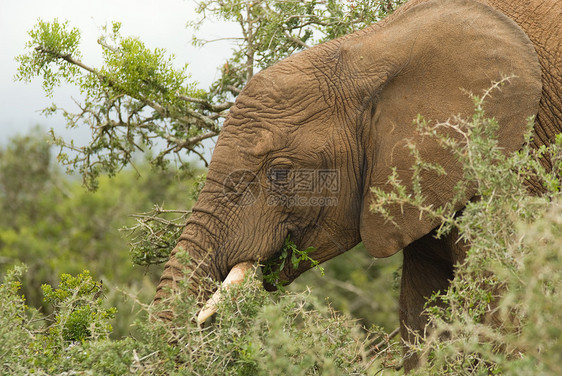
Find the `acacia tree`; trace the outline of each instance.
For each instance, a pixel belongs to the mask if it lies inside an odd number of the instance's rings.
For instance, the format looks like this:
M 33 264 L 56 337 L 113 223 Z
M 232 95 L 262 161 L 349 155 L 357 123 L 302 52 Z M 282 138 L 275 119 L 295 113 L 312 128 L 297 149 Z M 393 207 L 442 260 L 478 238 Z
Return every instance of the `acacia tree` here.
M 232 56 L 220 69 L 220 77 L 206 90 L 197 87 L 186 64 L 178 68 L 174 56 L 163 49 L 149 49 L 138 38 L 123 36 L 120 32 L 120 22 L 107 26 L 98 40 L 103 53 L 103 64 L 97 68 L 80 59 L 80 31 L 67 22 L 39 20 L 36 26 L 30 31 L 25 53 L 17 57 L 20 64 L 16 80 L 28 81 L 37 78 L 42 79 L 44 91 L 49 97 L 59 85 L 74 85 L 80 89 L 81 95 L 74 110 L 61 108 L 55 104 L 44 110 L 44 114 L 63 113 L 69 128 L 86 127 L 91 130 L 91 140 L 87 145 L 79 146 L 51 132 L 53 142 L 61 148 L 57 159 L 71 170 L 80 172 L 86 188 L 95 189 L 97 178 L 102 174 L 113 175 L 132 162 L 134 153 L 157 149 L 157 153 L 148 157 L 154 165 L 163 168 L 173 159 L 183 168 L 189 168 L 184 158 L 189 154 L 197 156 L 206 163 L 200 152 L 201 142 L 217 135 L 233 101 L 245 84 L 257 70 L 262 69 L 293 53 L 318 43 L 357 30 L 382 18 L 405 0 L 308 0 L 304 1 L 282 0 L 210 0 L 199 2 L 197 10 L 200 18 L 189 25 L 196 30 L 202 23 L 215 19 L 238 22 L 242 37 L 236 38 Z M 193 43 L 202 46 L 208 42 L 194 37 Z
M 202 141 L 217 136 L 232 104 L 248 80 L 257 72 L 294 53 L 314 45 L 360 29 L 383 18 L 406 0 L 304 0 L 208 0 L 198 3 L 197 12 L 199 18 L 187 24 L 195 31 L 204 23 L 216 20 L 234 22 L 240 26 L 240 37 L 224 36 L 234 41 L 232 55 L 220 68 L 219 78 L 206 89 L 199 88 L 190 74 L 188 64 L 177 64 L 174 55 L 160 48 L 150 49 L 139 39 L 122 35 L 120 22 L 104 27 L 98 41 L 103 57 L 103 64 L 97 68 L 83 60 L 80 51 L 80 31 L 67 21 L 39 21 L 30 32 L 25 52 L 16 58 L 20 63 L 15 80 L 28 81 L 40 78 L 46 95 L 50 97 L 56 88 L 63 85 L 74 85 L 81 93 L 74 109 L 62 108 L 55 104 L 43 110 L 45 115 L 62 113 L 69 127 L 90 129 L 91 139 L 86 145 L 78 145 L 51 132 L 52 142 L 59 147 L 58 160 L 71 172 L 77 172 L 82 176 L 83 186 L 95 191 L 100 174 L 114 175 L 127 166 L 132 165 L 136 156 L 141 152 L 155 167 L 165 169 L 171 162 L 178 166 L 178 171 L 193 169 L 187 158 L 197 157 L 208 165 L 202 152 Z M 142 264 L 160 263 L 166 259 L 182 229 L 187 212 L 181 210 L 170 220 L 170 211 L 155 205 L 154 210 L 136 216 L 138 225 L 131 227 L 131 252 L 134 260 L 143 260 Z M 210 42 L 194 37 L 193 43 L 203 48 Z

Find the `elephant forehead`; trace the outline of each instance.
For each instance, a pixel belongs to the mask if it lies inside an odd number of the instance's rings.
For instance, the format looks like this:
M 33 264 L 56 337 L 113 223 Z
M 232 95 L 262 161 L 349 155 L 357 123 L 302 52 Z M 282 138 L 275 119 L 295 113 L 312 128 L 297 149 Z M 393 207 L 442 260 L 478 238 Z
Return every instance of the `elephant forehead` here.
M 262 159 L 268 156 L 273 157 L 285 156 L 291 159 L 306 160 L 310 150 L 319 155 L 334 142 L 333 128 L 326 128 L 322 131 L 316 131 L 314 127 L 277 125 L 273 127 L 263 123 L 257 124 L 249 122 L 242 126 L 224 126 L 216 146 L 214 158 L 220 154 L 226 160 L 231 160 L 236 155 L 247 160 Z
M 275 128 L 278 127 L 294 127 L 310 125 L 312 126 L 324 124 L 334 117 L 334 107 L 328 105 L 319 92 L 309 92 L 301 93 L 299 100 L 285 100 L 273 101 L 271 96 L 262 95 L 254 97 L 247 97 L 239 98 L 236 103 L 230 111 L 229 118 L 225 124 L 225 127 L 242 127 L 247 128 L 247 132 L 254 133 L 252 128 L 261 127 Z
M 233 153 L 235 151 L 245 154 L 249 154 L 257 156 L 263 155 L 274 149 L 280 138 L 275 136 L 273 131 L 264 127 L 258 126 L 245 126 L 243 127 L 225 127 L 222 132 L 216 147 L 217 150 L 226 149 L 229 154 Z
M 244 161 L 245 165 L 251 164 L 253 168 L 260 168 L 261 164 L 272 156 L 282 153 L 293 153 L 297 147 L 298 132 L 292 132 L 286 127 L 280 127 L 272 128 L 261 126 L 247 126 L 237 127 L 225 127 L 221 133 L 213 155 L 213 159 L 220 159 L 228 165 L 232 166 L 235 160 Z
M 265 122 L 292 124 L 301 124 L 316 120 L 316 117 L 334 108 L 327 95 L 326 85 L 319 76 L 318 69 L 304 68 L 297 69 L 294 63 L 289 64 L 282 62 L 259 73 L 251 79 L 237 99 L 235 105 L 231 109 L 230 116 L 235 119 L 234 124 L 245 124 L 250 120 Z M 299 59 L 304 61 L 301 65 L 305 65 L 305 59 Z

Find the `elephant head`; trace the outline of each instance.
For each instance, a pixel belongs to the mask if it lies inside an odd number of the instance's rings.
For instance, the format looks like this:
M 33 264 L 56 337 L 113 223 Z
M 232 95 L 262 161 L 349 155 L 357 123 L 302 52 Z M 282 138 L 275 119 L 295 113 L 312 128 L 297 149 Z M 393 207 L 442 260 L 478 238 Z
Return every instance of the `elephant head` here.
M 422 188 L 428 203 L 438 207 L 452 199 L 454 186 L 462 176 L 461 166 L 434 140 L 421 138 L 416 132 L 413 121 L 419 113 L 432 121 L 444 121 L 453 115 L 470 115 L 474 105 L 467 92 L 480 94 L 503 75 L 515 75 L 512 80 L 486 102 L 485 111 L 500 123 L 499 142 L 507 152 L 521 148 L 527 118 L 536 114 L 541 93 L 541 73 L 535 50 L 525 33 L 510 19 L 487 5 L 467 0 L 431 0 L 412 3 L 385 20 L 366 29 L 296 54 L 261 72 L 251 79 L 232 107 L 216 144 L 206 182 L 183 233 L 165 268 L 156 297 L 157 301 L 163 298 L 165 286 L 173 287 L 186 270 L 175 255 L 179 249 L 187 250 L 196 268 L 192 272 L 195 287 L 204 276 L 222 282 L 234 266 L 243 262 L 264 262 L 275 258 L 288 235 L 298 248 L 316 247 L 310 258 L 323 262 L 346 251 L 362 240 L 372 256 L 383 257 L 391 255 L 430 232 L 438 223 L 422 216 L 414 207 L 392 208 L 395 225 L 370 212 L 372 186 L 385 189 L 390 170 L 395 168 L 403 182 L 409 181 L 414 161 L 406 147 L 407 142 L 415 142 L 423 160 L 441 164 L 448 173 L 442 177 L 427 171 L 423 176 Z M 288 283 L 311 266 L 307 262 L 295 269 L 287 262 L 280 275 Z M 468 191 L 464 202 L 472 197 Z

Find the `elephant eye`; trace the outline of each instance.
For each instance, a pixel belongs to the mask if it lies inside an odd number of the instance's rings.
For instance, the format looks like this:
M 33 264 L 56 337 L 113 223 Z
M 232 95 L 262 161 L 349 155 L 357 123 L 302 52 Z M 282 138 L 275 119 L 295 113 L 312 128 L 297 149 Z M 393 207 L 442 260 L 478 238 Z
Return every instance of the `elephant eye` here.
M 290 168 L 286 167 L 274 167 L 276 168 L 271 168 L 268 172 L 267 176 L 270 183 L 270 188 L 277 190 L 287 188 L 289 183 L 290 177 Z
M 289 178 L 289 168 L 273 168 L 269 170 L 268 177 L 270 181 L 275 182 L 287 182 Z

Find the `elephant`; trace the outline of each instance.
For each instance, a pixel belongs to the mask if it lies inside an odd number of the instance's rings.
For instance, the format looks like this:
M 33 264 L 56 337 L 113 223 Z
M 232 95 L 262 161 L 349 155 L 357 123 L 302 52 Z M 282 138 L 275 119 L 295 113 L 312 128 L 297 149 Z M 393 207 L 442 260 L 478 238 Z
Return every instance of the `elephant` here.
M 297 53 L 257 73 L 237 97 L 218 138 L 209 167 L 206 181 L 184 229 L 164 269 L 154 300 L 157 305 L 173 290 L 178 288 L 177 281 L 189 274 L 192 288 L 201 286 L 203 280 L 223 281 L 237 264 L 275 261 L 288 235 L 299 249 L 314 247 L 311 258 L 323 262 L 344 253 L 362 241 L 369 254 L 377 258 L 387 257 L 402 250 L 404 254 L 399 314 L 403 339 L 411 340 L 408 329 L 421 332 L 427 323 L 422 313 L 424 303 L 433 291 L 446 289 L 454 274 L 454 265 L 463 258 L 466 247 L 454 233 L 437 240 L 433 234 L 440 222 L 421 215 L 416 207 L 390 208 L 394 223 L 370 211 L 373 187 L 388 189 L 387 178 L 394 168 L 403 182 L 411 181 L 414 160 L 405 146 L 410 141 L 415 143 L 423 160 L 442 165 L 447 172 L 444 176 L 428 170 L 422 173 L 422 190 L 428 203 L 438 208 L 453 199 L 455 185 L 462 176 L 462 167 L 436 141 L 417 135 L 413 121 L 419 114 L 433 121 L 445 121 L 453 115 L 470 116 L 475 108 L 467 92 L 479 94 L 504 75 L 513 75 L 512 81 L 485 102 L 485 112 L 499 122 L 498 143 L 508 153 L 522 148 L 528 117 L 535 116 L 533 147 L 550 144 L 562 130 L 562 2 L 556 0 L 411 0 L 385 19 L 364 29 Z M 288 284 L 311 267 L 310 262 L 302 262 L 296 267 L 286 262 L 279 278 Z M 187 252 L 194 266 L 187 268 L 176 255 L 181 250 Z M 470 189 L 454 209 L 460 211 L 476 193 Z M 407 371 L 417 364 L 413 357 L 404 361 Z M 172 313 L 164 310 L 160 316 L 169 318 Z M 265 289 L 276 288 L 264 282 Z

